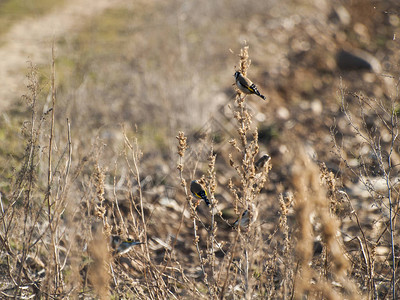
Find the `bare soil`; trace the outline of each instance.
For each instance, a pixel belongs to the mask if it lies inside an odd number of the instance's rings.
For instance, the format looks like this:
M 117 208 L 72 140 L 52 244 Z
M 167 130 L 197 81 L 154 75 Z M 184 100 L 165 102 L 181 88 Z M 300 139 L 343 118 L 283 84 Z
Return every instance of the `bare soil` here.
M 52 43 L 64 35 L 74 31 L 78 30 L 85 20 L 101 13 L 108 8 L 122 5 L 125 1 L 117 0 L 100 0 L 96 1 L 88 0 L 72 0 L 61 6 L 56 8 L 51 12 L 41 17 L 23 19 L 15 25 L 5 34 L 0 39 L 1 43 L 0 52 L 0 81 L 2 86 L 0 89 L 0 110 L 5 109 L 13 99 L 23 94 L 26 82 L 24 76 L 28 60 L 37 65 L 42 64 L 48 64 L 51 59 L 51 49 Z

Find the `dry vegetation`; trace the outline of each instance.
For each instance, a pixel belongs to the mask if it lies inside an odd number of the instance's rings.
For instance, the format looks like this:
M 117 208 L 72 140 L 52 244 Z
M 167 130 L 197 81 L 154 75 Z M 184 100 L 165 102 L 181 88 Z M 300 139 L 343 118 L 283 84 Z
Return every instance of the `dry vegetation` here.
M 295 1 L 250 1 L 244 13 L 241 1 L 205 1 L 201 6 L 185 1 L 149 1 L 116 7 L 87 22 L 78 32 L 55 41 L 50 66 L 29 63 L 25 96 L 16 95 L 0 120 L 0 298 L 77 299 L 396 299 L 400 294 L 399 186 L 399 132 L 398 77 L 400 13 L 395 1 L 376 4 L 366 1 Z M 379 63 L 368 69 L 344 69 L 337 54 L 342 49 L 361 49 L 373 54 Z M 232 85 L 235 68 L 250 76 L 269 101 L 265 102 L 254 96 L 243 97 Z M 115 235 L 144 242 L 125 254 L 115 255 L 109 241 Z M 192 179 L 199 179 L 207 189 L 211 207 L 192 198 L 188 187 Z M 248 208 L 249 226 L 233 226 L 234 221 Z M 266 152 L 272 159 L 262 166 L 255 164 Z M 245 38 L 250 45 L 237 46 Z

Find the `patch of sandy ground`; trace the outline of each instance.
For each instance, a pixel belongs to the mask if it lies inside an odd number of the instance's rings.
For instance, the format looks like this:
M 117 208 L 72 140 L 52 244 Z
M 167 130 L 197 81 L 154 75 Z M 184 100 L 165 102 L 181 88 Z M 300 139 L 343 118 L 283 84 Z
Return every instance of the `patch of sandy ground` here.
M 64 4 L 56 7 L 50 12 L 40 17 L 24 19 L 17 23 L 6 33 L 0 37 L 0 112 L 8 107 L 12 101 L 26 93 L 26 77 L 28 61 L 38 64 L 51 63 L 51 48 L 52 42 L 65 35 L 77 30 L 84 21 L 101 13 L 108 8 L 122 5 L 125 1 L 117 0 L 70 0 Z

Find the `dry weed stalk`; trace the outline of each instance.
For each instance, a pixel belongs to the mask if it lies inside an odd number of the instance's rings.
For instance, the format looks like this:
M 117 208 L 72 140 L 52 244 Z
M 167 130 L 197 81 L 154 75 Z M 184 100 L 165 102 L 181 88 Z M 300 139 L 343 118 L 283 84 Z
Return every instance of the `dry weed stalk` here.
M 211 147 L 211 152 L 208 158 L 209 162 L 208 169 L 208 184 L 207 184 L 209 191 L 211 206 L 211 224 L 209 234 L 209 239 L 208 243 L 210 244 L 210 248 L 208 252 L 207 259 L 211 267 L 211 272 L 210 277 L 213 283 L 213 294 L 214 296 L 217 292 L 215 281 L 215 273 L 216 275 L 215 266 L 216 261 L 215 252 L 215 243 L 219 243 L 216 239 L 217 230 L 218 230 L 217 224 L 215 221 L 215 213 L 217 206 L 218 202 L 214 196 L 216 190 L 217 184 L 216 179 L 215 164 L 216 156 L 213 152 L 213 147 Z
M 177 138 L 179 142 L 178 151 L 180 159 L 178 166 L 181 182 L 191 209 L 191 214 L 193 222 L 195 244 L 204 278 L 204 282 L 208 289 L 211 298 L 217 297 L 224 299 L 227 287 L 237 278 L 237 274 L 232 274 L 232 264 L 236 270 L 241 270 L 241 275 L 244 283 L 243 288 L 245 292 L 246 298 L 252 298 L 254 282 L 251 274 L 255 257 L 254 253 L 257 243 L 260 239 L 257 235 L 257 231 L 250 220 L 244 235 L 241 234 L 240 225 L 231 246 L 229 253 L 226 257 L 225 263 L 220 264 L 219 272 L 215 269 L 215 246 L 221 244 L 216 240 L 217 229 L 215 216 L 217 201 L 213 196 L 216 188 L 215 165 L 215 155 L 211 154 L 209 158 L 208 178 L 207 185 L 211 199 L 211 226 L 208 230 L 208 242 L 207 257 L 203 258 L 199 245 L 199 237 L 197 231 L 197 221 L 201 222 L 196 210 L 196 206 L 191 201 L 192 197 L 187 193 L 186 182 L 183 178 L 183 166 L 182 159 L 187 146 L 185 136 L 180 132 Z M 246 107 L 245 98 L 238 93 L 235 101 L 236 105 L 234 116 L 238 124 L 239 143 L 234 139 L 229 141 L 240 157 L 238 162 L 235 162 L 234 155 L 230 154 L 230 162 L 239 177 L 240 184 L 236 186 L 230 179 L 229 187 L 235 199 L 234 204 L 235 212 L 239 214 L 239 225 L 243 210 L 248 209 L 250 213 L 249 219 L 254 220 L 258 213 L 256 199 L 266 181 L 269 168 L 268 163 L 256 174 L 254 163 L 259 150 L 258 141 L 258 132 L 255 128 L 249 137 L 251 129 L 251 116 Z M 241 49 L 240 58 L 240 65 L 241 71 L 244 75 L 250 63 L 248 56 L 248 46 Z M 236 249 L 239 244 L 242 250 L 240 263 L 233 262 L 233 258 L 237 253 Z M 225 279 L 221 277 L 223 269 L 226 269 Z M 218 283 L 222 282 L 222 288 L 218 288 Z M 225 253 L 219 245 L 218 249 Z M 243 270 L 239 265 L 244 264 Z
M 94 233 L 94 237 L 89 246 L 89 251 L 91 258 L 93 261 L 89 267 L 88 273 L 88 277 L 99 299 L 110 299 L 109 281 L 110 283 L 110 274 L 108 271 L 108 267 L 111 262 L 111 258 L 108 251 L 108 247 L 106 238 L 102 231 L 98 228 Z
M 31 115 L 31 121 L 24 124 L 23 132 L 26 136 L 27 140 L 27 145 L 25 149 L 24 160 L 15 182 L 12 188 L 13 193 L 11 197 L 12 201 L 3 215 L 3 221 L 6 225 L 5 235 L 2 239 L 11 258 L 13 258 L 8 260 L 8 273 L 14 285 L 14 298 L 22 295 L 21 285 L 25 282 L 34 281 L 30 277 L 26 276 L 27 272 L 24 262 L 27 258 L 31 246 L 35 238 L 35 227 L 31 224 L 35 224 L 39 219 L 40 211 L 45 207 L 35 199 L 35 193 L 37 186 L 37 176 L 36 167 L 38 163 L 40 130 L 43 124 L 44 118 L 38 121 L 37 105 L 39 89 L 37 70 L 31 63 L 29 74 L 27 76 L 29 81 L 28 88 L 30 94 L 24 97 L 30 109 Z M 15 243 L 22 245 L 21 253 L 19 259 L 9 246 L 11 241 Z M 12 228 L 16 226 L 22 226 L 18 222 L 18 217 L 23 217 L 23 228 L 18 228 L 13 232 Z M 40 290 L 39 286 L 35 284 L 35 289 Z M 19 237 L 22 237 L 22 243 L 20 244 Z M 18 229 L 23 230 L 18 233 Z M 19 206 L 24 209 L 21 210 Z
M 239 225 L 242 212 L 247 209 L 250 213 L 249 224 L 244 231 L 244 235 L 241 234 L 240 225 L 228 252 L 222 248 L 221 244 L 217 239 L 218 227 L 214 217 L 218 215 L 222 218 L 222 213 L 217 211 L 217 200 L 214 196 L 217 182 L 215 167 L 215 157 L 211 146 L 211 153 L 209 157 L 208 173 L 207 178 L 202 177 L 199 181 L 207 187 L 211 201 L 210 220 L 211 224 L 209 228 L 202 222 L 196 209 L 200 202 L 193 203 L 192 198 L 187 189 L 187 184 L 183 174 L 184 167 L 183 162 L 185 152 L 188 147 L 186 137 L 182 131 L 177 135 L 179 160 L 177 169 L 179 170 L 180 183 L 183 188 L 190 210 L 193 223 L 194 243 L 203 275 L 204 283 L 207 287 L 210 298 L 224 298 L 228 286 L 242 277 L 245 283 L 242 287 L 245 291 L 246 297 L 251 298 L 253 291 L 254 281 L 251 274 L 255 257 L 254 252 L 260 235 L 253 223 L 258 213 L 256 199 L 265 183 L 269 169 L 269 163 L 264 164 L 257 172 L 254 163 L 259 150 L 257 129 L 251 130 L 252 117 L 248 111 L 245 102 L 245 98 L 238 93 L 235 102 L 234 117 L 238 123 L 239 143 L 234 139 L 229 142 L 236 151 L 235 156 L 239 156 L 238 163 L 231 153 L 230 158 L 231 166 L 235 169 L 239 179 L 240 185 L 230 178 L 229 187 L 235 199 L 233 205 L 239 216 Z M 198 224 L 202 225 L 208 233 L 206 256 L 204 257 L 203 252 L 200 248 L 200 237 L 198 231 Z M 244 47 L 240 54 L 240 65 L 241 71 L 244 75 L 250 63 L 248 56 L 248 47 Z M 225 255 L 223 260 L 217 264 L 215 253 L 218 249 Z M 238 263 L 233 261 L 237 253 L 236 249 L 239 244 L 241 248 L 241 259 Z M 235 273 L 239 270 L 241 274 Z M 195 169 L 192 174 L 195 175 Z M 243 264 L 244 268 L 239 266 Z
M 201 220 L 197 214 L 196 209 L 199 203 L 193 203 L 192 200 L 193 197 L 188 193 L 187 185 L 186 181 L 183 176 L 183 172 L 184 168 L 183 159 L 186 151 L 188 147 L 187 142 L 187 138 L 183 132 L 179 132 L 177 137 L 178 143 L 178 150 L 179 162 L 177 168 L 179 172 L 180 181 L 181 185 L 184 190 L 185 196 L 190 208 L 190 213 L 193 223 L 194 241 L 199 259 L 199 261 L 204 278 L 204 282 L 207 287 L 210 297 L 213 297 L 213 290 L 209 282 L 208 275 L 205 269 L 206 258 L 203 258 L 203 253 L 200 249 L 199 243 L 200 239 L 198 232 L 197 220 Z
M 242 213 L 246 208 L 249 212 L 249 224 L 242 239 L 242 256 L 244 267 L 244 284 L 245 298 L 250 299 L 253 295 L 254 280 L 249 273 L 252 269 L 255 259 L 254 255 L 257 243 L 260 239 L 257 235 L 256 227 L 254 227 L 251 220 L 254 220 L 258 213 L 258 204 L 256 200 L 267 179 L 269 167 L 267 163 L 260 172 L 256 174 L 255 161 L 256 157 L 259 151 L 258 140 L 258 131 L 256 127 L 253 131 L 251 127 L 252 121 L 252 117 L 246 106 L 246 96 L 237 91 L 235 102 L 236 106 L 233 109 L 233 115 L 238 125 L 237 132 L 239 136 L 239 142 L 233 138 L 230 142 L 237 155 L 229 154 L 230 164 L 235 170 L 239 178 L 238 183 L 234 180 L 230 178 L 229 185 L 230 190 L 234 197 L 234 203 L 235 211 L 239 216 L 239 225 L 242 217 Z M 245 75 L 250 64 L 247 45 L 241 49 L 239 57 L 240 59 L 240 72 Z M 241 237 L 241 226 L 238 226 L 237 235 Z M 239 156 L 236 162 L 234 156 Z M 232 244 L 236 244 L 237 237 Z
M 360 278 L 360 284 L 366 286 L 369 298 L 374 298 L 383 293 L 388 293 L 392 299 L 396 299 L 396 294 L 400 293 L 399 285 L 395 283 L 399 280 L 396 274 L 396 266 L 398 262 L 396 251 L 398 244 L 396 240 L 396 226 L 398 222 L 397 214 L 400 212 L 399 193 L 397 185 L 399 173 L 398 162 L 399 133 L 398 110 L 396 102 L 397 97 L 384 100 L 366 97 L 361 93 L 346 92 L 341 82 L 340 87 L 340 99 L 345 118 L 354 135 L 353 139 L 358 141 L 357 146 L 349 149 L 345 138 L 340 144 L 335 127 L 331 132 L 337 156 L 354 178 L 359 181 L 369 193 L 371 204 L 379 208 L 381 212 L 384 226 L 380 233 L 375 236 L 367 236 L 359 217 L 360 212 L 351 205 L 352 200 L 347 193 L 342 193 L 347 200 L 349 205 L 353 209 L 352 213 L 355 217 L 361 236 L 354 237 L 359 240 L 361 254 L 367 275 Z M 389 244 L 390 256 L 391 279 L 386 274 L 387 266 L 379 266 L 374 258 L 375 247 Z M 382 178 L 386 185 L 383 190 L 378 190 L 373 182 Z M 351 155 L 355 154 L 359 163 L 356 167 L 350 163 Z M 381 281 L 384 277 L 386 282 L 390 282 L 390 292 L 386 283 L 380 284 L 378 291 L 377 281 Z M 355 100 L 355 104 L 351 108 L 348 99 Z
M 166 282 L 163 277 L 165 275 L 152 261 L 147 241 L 148 240 L 147 223 L 144 211 L 144 200 L 142 188 L 139 164 L 142 154 L 136 138 L 133 144 L 128 138 L 124 130 L 124 140 L 128 151 L 124 152 L 126 162 L 131 175 L 132 175 L 136 182 L 137 188 L 137 197 L 131 197 L 134 198 L 139 198 L 139 208 L 138 213 L 141 218 L 141 222 L 140 227 L 143 228 L 136 233 L 144 242 L 144 255 L 141 256 L 141 262 L 144 268 L 144 275 L 146 282 L 146 286 L 148 293 L 148 297 L 152 299 L 166 299 L 171 293 Z M 133 224 L 135 218 L 131 208 L 131 213 L 130 213 Z M 132 200 L 131 206 L 136 208 L 136 204 Z M 130 151 L 130 158 L 129 154 Z
M 284 263 L 283 280 L 282 284 L 283 288 L 282 294 L 284 298 L 286 295 L 293 294 L 293 289 L 294 287 L 292 283 L 293 274 L 295 270 L 294 269 L 295 262 L 292 255 L 293 251 L 293 245 L 291 242 L 290 229 L 288 223 L 288 214 L 289 208 L 291 208 L 293 204 L 293 197 L 284 198 L 283 195 L 279 195 L 280 211 L 279 225 L 278 228 L 280 229 L 284 236 L 283 248 L 282 255 Z M 274 265 L 277 266 L 276 262 Z M 277 269 L 274 270 L 277 272 Z M 272 237 L 269 238 L 272 239 Z
M 299 266 L 296 277 L 294 292 L 294 298 L 299 299 L 307 295 L 313 298 L 339 299 L 345 295 L 350 299 L 358 299 L 357 290 L 348 278 L 349 262 L 344 253 L 343 248 L 343 243 L 339 234 L 340 230 L 339 221 L 331 214 L 329 201 L 326 196 L 326 191 L 320 184 L 318 167 L 310 161 L 304 154 L 300 153 L 300 156 L 294 167 L 292 180 L 296 191 L 295 200 L 295 214 L 297 222 L 297 227 L 296 256 Z M 312 264 L 314 253 L 313 245 L 315 238 L 320 234 L 322 243 L 326 251 L 326 263 L 321 271 Z M 340 286 L 340 290 L 335 289 L 338 284 Z
M 55 59 L 53 46 L 52 51 L 51 86 L 50 96 L 51 102 L 51 108 L 39 115 L 41 91 L 36 67 L 31 64 L 28 76 L 29 82 L 28 86 L 29 94 L 23 97 L 26 101 L 30 110 L 31 120 L 24 123 L 23 134 L 27 141 L 22 165 L 13 184 L 9 204 L 1 216 L 4 228 L 4 235 L 1 240 L 11 259 L 8 260 L 9 275 L 13 284 L 11 288 L 15 297 L 30 295 L 49 297 L 54 294 L 60 297 L 66 296 L 64 273 L 68 264 L 70 248 L 64 243 L 68 230 L 63 224 L 62 217 L 68 203 L 69 183 L 69 177 L 72 158 L 71 135 L 69 123 L 67 119 L 67 134 L 65 147 L 61 153 L 56 150 L 64 147 L 55 143 L 55 106 L 56 102 L 55 83 Z M 9 247 L 11 241 L 19 247 L 13 250 Z M 49 262 L 45 266 L 42 260 L 45 259 Z M 34 273 L 31 268 L 35 269 Z

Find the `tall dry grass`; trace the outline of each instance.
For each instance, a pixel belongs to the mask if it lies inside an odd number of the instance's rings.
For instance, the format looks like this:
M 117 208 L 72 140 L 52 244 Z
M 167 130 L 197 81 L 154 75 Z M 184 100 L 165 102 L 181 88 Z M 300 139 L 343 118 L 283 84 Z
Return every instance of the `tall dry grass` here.
M 394 297 L 397 290 L 396 224 L 398 207 L 396 183 L 391 180 L 396 167 L 390 161 L 396 152 L 397 132 L 397 116 L 394 105 L 389 111 L 376 102 L 373 110 L 381 122 L 381 130 L 389 131 L 389 151 L 384 152 L 375 127 L 371 130 L 363 110 L 362 124 L 351 123 L 356 133 L 367 141 L 377 161 L 377 172 L 386 178 L 386 197 L 364 179 L 366 175 L 347 166 L 368 188 L 372 199 L 382 210 L 383 227 L 377 240 L 360 220 L 358 210 L 354 208 L 354 200 L 343 190 L 337 177 L 326 168 L 308 157 L 300 140 L 293 136 L 288 149 L 290 193 L 267 193 L 265 188 L 275 164 L 273 159 L 258 169 L 256 162 L 260 157 L 259 132 L 248 104 L 248 98 L 237 92 L 230 106 L 234 129 L 227 153 L 216 151 L 213 143 L 208 144 L 209 151 L 204 162 L 197 146 L 182 132 L 178 132 L 177 169 L 171 196 L 161 180 L 156 183 L 142 163 L 146 157 L 135 134 L 122 126 L 119 130 L 122 137 L 117 156 L 107 161 L 102 154 L 106 145 L 99 136 L 86 137 L 91 146 L 75 154 L 76 147 L 69 119 L 63 120 L 64 126 L 57 127 L 57 100 L 54 81 L 56 74 L 53 56 L 50 90 L 42 91 L 34 65 L 30 68 L 28 94 L 25 98 L 32 118 L 24 124 L 23 130 L 26 146 L 21 164 L 15 175 L 7 204 L 2 201 L 1 224 L 1 265 L 4 272 L 2 296 L 12 298 L 34 297 L 43 298 L 97 298 L 168 299 L 172 298 L 221 299 L 348 299 Z M 141 240 L 144 244 L 123 255 L 114 255 L 109 240 L 112 235 Z M 200 179 L 208 191 L 212 205 L 209 209 L 201 202 L 194 201 L 187 184 L 193 179 Z M 245 74 L 250 70 L 248 48 L 244 46 L 239 55 L 239 70 Z M 386 260 L 377 260 L 375 247 L 383 241 L 391 247 Z M 235 219 L 240 225 L 245 209 L 249 212 L 249 226 L 233 226 Z M 355 233 L 345 226 L 351 217 L 358 229 Z M 43 93 L 47 93 L 49 108 L 44 110 Z M 341 162 L 346 165 L 348 161 L 339 151 Z M 362 101 L 359 107 L 363 108 L 366 101 Z

